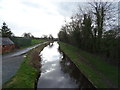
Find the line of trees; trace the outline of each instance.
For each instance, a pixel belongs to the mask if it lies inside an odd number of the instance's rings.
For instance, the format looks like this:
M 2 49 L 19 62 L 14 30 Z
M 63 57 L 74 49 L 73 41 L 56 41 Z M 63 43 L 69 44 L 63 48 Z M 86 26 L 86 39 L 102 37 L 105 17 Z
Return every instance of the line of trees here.
M 54 40 L 54 36 L 53 38 L 52 34 L 48 34 L 50 35 L 43 35 L 41 38 L 48 40 Z
M 81 49 L 94 53 L 105 56 L 105 57 L 109 58 L 109 61 L 112 62 L 118 63 L 118 59 L 120 59 L 120 27 L 116 24 L 114 27 L 113 24 L 116 18 L 114 12 L 118 12 L 117 11 L 114 7 L 113 9 L 113 4 L 109 2 L 92 2 L 87 4 L 89 5 L 88 9 L 85 9 L 79 8 L 79 12 L 72 16 L 71 18 L 71 22 L 65 22 L 67 23 L 63 26 L 58 34 L 59 40 L 73 45 L 80 48 Z M 112 27 L 109 26 L 111 26 L 112 24 Z M 107 29 L 110 28 L 109 30 Z
M 7 37 L 12 39 L 13 38 L 19 38 L 19 37 L 17 37 L 15 36 L 14 35 L 10 28 L 9 29 L 5 22 L 3 22 L 3 24 L 1 28 L 0 29 L 0 37 Z M 37 37 L 35 37 L 30 33 L 23 33 L 22 37 L 20 37 L 20 39 L 21 38 L 24 37 L 22 38 L 29 39 L 41 39 Z M 54 40 L 54 36 L 53 38 L 52 34 L 48 35 L 44 35 L 40 38 L 42 38 L 48 40 Z

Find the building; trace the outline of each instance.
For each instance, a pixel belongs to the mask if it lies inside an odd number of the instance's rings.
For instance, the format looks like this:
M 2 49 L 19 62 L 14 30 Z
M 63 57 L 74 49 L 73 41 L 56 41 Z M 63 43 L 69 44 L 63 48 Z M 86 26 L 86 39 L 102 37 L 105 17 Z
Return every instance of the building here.
M 12 41 L 8 38 L 1 38 L 0 36 L 0 53 L 3 53 L 12 51 L 15 47 L 15 45 L 13 41 Z

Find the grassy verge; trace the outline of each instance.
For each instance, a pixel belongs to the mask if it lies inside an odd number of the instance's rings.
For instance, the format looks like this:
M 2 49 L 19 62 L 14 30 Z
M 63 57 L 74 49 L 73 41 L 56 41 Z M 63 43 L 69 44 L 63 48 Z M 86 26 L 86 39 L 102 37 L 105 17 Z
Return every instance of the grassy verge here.
M 31 39 L 31 44 L 28 44 L 27 46 L 23 46 L 19 48 L 21 49 L 26 48 L 30 46 L 34 46 L 33 45 L 41 43 L 47 41 L 45 40 L 39 40 L 33 39 L 32 41 Z
M 73 61 L 80 70 L 93 84 L 94 85 L 99 88 L 109 88 L 118 87 L 118 67 L 116 66 L 111 65 L 106 62 L 103 60 L 98 56 L 93 55 L 87 52 L 81 50 L 68 44 L 67 44 L 60 42 L 59 45 L 60 43 L 60 47 L 65 54 Z
M 41 67 L 40 63 L 40 59 L 41 60 L 39 56 L 39 54 L 44 47 L 50 43 L 48 42 L 45 44 L 43 44 L 36 48 L 28 52 L 26 57 L 24 61 L 21 65 L 19 69 L 16 74 L 16 75 L 13 76 L 8 82 L 3 85 L 4 90 L 6 88 L 35 88 L 35 83 L 37 80 L 37 78 L 39 74 L 40 70 L 40 65 Z

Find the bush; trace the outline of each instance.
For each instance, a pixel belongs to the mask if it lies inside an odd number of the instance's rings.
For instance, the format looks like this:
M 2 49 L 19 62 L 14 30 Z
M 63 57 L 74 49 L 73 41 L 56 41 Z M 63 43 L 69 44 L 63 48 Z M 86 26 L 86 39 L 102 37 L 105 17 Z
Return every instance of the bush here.
M 10 39 L 15 43 L 16 47 L 20 48 L 19 47 L 27 46 L 31 45 L 31 41 L 33 40 L 21 37 L 14 37 Z

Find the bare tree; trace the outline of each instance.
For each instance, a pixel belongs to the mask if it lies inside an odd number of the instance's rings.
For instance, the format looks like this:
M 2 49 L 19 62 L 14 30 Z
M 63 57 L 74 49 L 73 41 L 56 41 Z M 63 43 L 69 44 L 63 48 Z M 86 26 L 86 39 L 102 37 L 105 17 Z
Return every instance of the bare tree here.
M 23 33 L 23 35 L 22 36 L 26 38 L 34 38 L 34 36 L 30 33 Z
M 50 41 L 51 40 L 53 40 L 54 39 L 51 33 L 49 36 Z
M 101 0 L 97 2 L 92 2 L 88 4 L 92 7 L 91 10 L 92 8 L 92 12 L 94 16 L 96 29 L 95 29 L 97 34 L 98 34 L 97 38 L 98 40 L 97 39 L 98 45 L 99 50 L 100 48 L 101 40 L 104 29 L 105 24 L 106 26 L 111 20 L 112 22 L 114 18 L 111 16 L 114 16 L 114 10 L 113 3 L 109 2 L 101 2 Z

